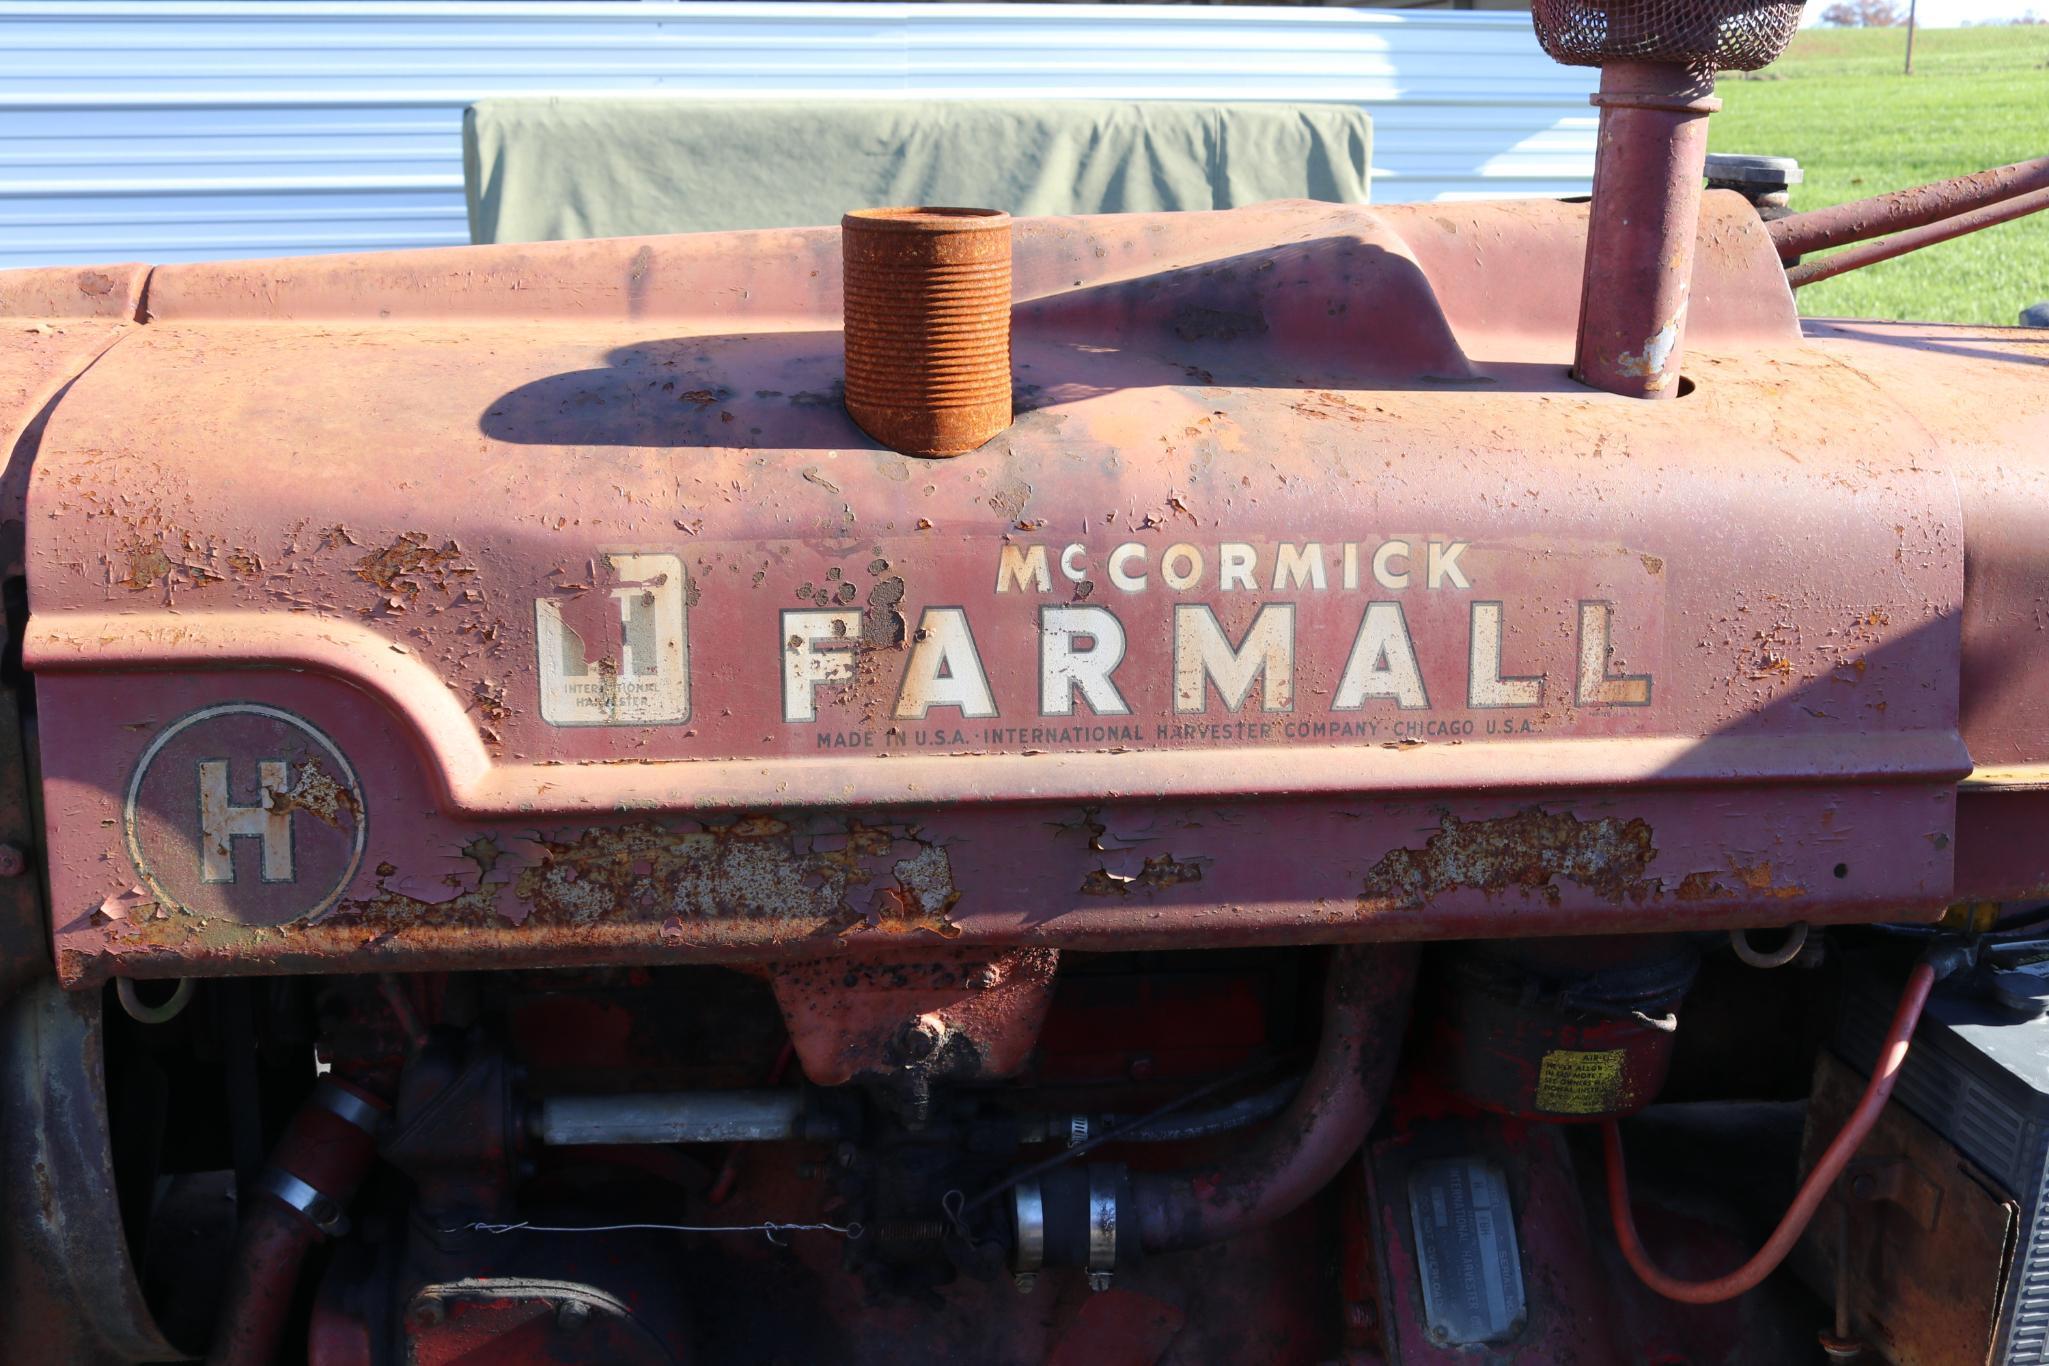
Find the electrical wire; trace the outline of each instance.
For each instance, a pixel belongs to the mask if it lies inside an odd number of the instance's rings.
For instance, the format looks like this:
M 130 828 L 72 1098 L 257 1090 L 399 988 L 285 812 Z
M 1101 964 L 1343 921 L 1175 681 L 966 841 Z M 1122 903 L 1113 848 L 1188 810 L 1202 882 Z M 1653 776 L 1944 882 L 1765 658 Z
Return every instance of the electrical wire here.
M 779 1233 L 817 1231 L 834 1233 L 852 1240 L 859 1240 L 865 1233 L 864 1226 L 858 1222 L 841 1225 L 828 1223 L 772 1222 L 739 1225 L 701 1226 L 661 1223 L 631 1223 L 573 1226 L 551 1226 L 524 1221 L 513 1223 L 475 1221 L 440 1230 L 444 1233 L 473 1232 L 500 1235 L 522 1232 L 567 1234 L 631 1231 L 657 1231 L 691 1233 L 719 1233 L 762 1232 L 774 1245 L 783 1246 L 775 1235 Z
M 1937 976 L 1937 965 L 1924 960 L 1912 969 L 1868 1085 L 1840 1131 L 1800 1187 L 1789 1208 L 1764 1246 L 1736 1271 L 1707 1281 L 1686 1281 L 1669 1276 L 1654 1265 L 1639 1236 L 1632 1213 L 1619 1125 L 1612 1118 L 1603 1124 L 1608 1196 L 1614 1233 L 1629 1266 L 1646 1286 L 1662 1296 L 1688 1304 L 1717 1304 L 1749 1291 L 1775 1270 L 1799 1238 L 1829 1190 L 1873 1126 L 1892 1091 L 1907 1054 L 1910 1041 Z

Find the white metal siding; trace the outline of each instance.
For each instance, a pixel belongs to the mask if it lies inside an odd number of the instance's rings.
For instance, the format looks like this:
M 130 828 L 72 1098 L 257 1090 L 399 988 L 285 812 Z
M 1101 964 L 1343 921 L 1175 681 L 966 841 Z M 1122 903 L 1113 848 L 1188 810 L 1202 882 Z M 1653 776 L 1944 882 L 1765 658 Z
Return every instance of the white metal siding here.
M 1557 67 L 1540 54 L 1524 14 L 1185 6 L 832 3 L 675 3 L 647 0 L 0 0 L 0 267 L 120 259 L 171 261 L 465 243 L 460 111 L 480 95 L 663 90 L 722 98 L 802 95 L 1350 101 L 1369 106 L 1375 120 L 1374 197 L 1381 202 L 1495 195 L 1585 193 L 1592 173 L 1592 72 Z

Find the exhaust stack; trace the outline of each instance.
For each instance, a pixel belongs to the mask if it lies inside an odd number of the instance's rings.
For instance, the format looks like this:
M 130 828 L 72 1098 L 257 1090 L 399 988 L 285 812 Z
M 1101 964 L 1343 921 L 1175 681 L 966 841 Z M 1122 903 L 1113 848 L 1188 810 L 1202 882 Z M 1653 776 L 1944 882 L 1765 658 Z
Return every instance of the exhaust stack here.
M 1532 19 L 1541 45 L 1558 62 L 1602 68 L 1600 90 L 1591 100 L 1601 112 L 1573 375 L 1592 387 L 1631 397 L 1670 398 L 1678 392 L 1710 113 L 1721 107 L 1713 92 L 1717 70 L 1754 70 L 1778 57 L 1798 26 L 1799 0 L 1533 0 Z

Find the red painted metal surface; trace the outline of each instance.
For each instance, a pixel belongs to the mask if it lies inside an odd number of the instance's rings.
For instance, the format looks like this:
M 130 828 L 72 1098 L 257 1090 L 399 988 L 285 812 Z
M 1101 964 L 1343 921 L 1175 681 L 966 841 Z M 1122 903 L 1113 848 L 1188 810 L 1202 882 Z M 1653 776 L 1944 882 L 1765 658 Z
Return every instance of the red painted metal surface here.
M 1575 1123 L 1638 1111 L 1658 1097 L 1671 1067 L 1679 1005 L 1692 981 L 1698 958 L 1690 947 L 1656 935 L 1600 940 L 1537 940 L 1440 954 L 1429 990 L 1432 1035 L 1418 1062 L 1449 1092 L 1484 1109 L 1534 1122 Z
M 1058 951 L 1035 947 L 993 955 L 936 950 L 909 959 L 803 962 L 776 967 L 770 978 L 805 1076 L 817 1085 L 840 1085 L 856 1079 L 884 1080 L 912 1069 L 926 1076 L 963 1080 L 1004 1078 L 1020 1071 L 1037 1042 L 1054 989 Z
M 39 674 L 57 950 L 63 976 L 808 958 L 927 945 L 1153 946 L 1454 937 L 1930 916 L 1951 898 L 1965 533 L 1953 465 L 1987 441 L 2007 450 L 2045 430 L 2021 373 L 1981 366 L 1974 425 L 1929 429 L 1860 367 L 1884 346 L 1801 340 L 1770 238 L 1735 195 L 1704 199 L 1683 402 L 1629 405 L 1568 380 L 1586 210 L 1553 203 L 1365 209 L 1288 204 L 1230 213 L 1020 222 L 1016 234 L 1018 422 L 974 455 L 930 468 L 875 448 L 840 411 L 837 237 L 828 229 L 159 269 L 150 315 L 55 411 L 34 478 L 29 663 Z M 1114 671 L 1091 652 L 1122 632 Z
M 47 919 L 20 689 L 0 687 L 0 845 L 12 874 L 0 878 L 0 1163 L 13 1175 L 0 1216 L 0 1338 L 10 1359 L 23 1361 L 160 1360 L 181 1355 L 156 1321 L 129 1254 L 108 1142 L 109 1105 L 100 1000 L 92 994 L 60 993 L 52 982 Z M 27 475 L 54 400 L 78 373 L 134 326 L 146 269 L 140 266 L 0 272 L 0 450 L 9 458 L 0 479 L 0 581 L 22 574 Z
M 615 1297 L 575 1283 L 482 1277 L 428 1288 L 403 1319 L 404 1345 L 401 1360 L 408 1366 L 462 1366 L 487 1361 L 514 1366 L 519 1363 L 605 1362 L 625 1366 L 670 1366 L 693 1359 L 681 1344 L 667 1341 L 634 1319 L 631 1307 Z M 330 1366 L 317 1358 L 314 1366 Z
M 2049 554 L 2037 530 L 2049 490 L 2049 340 L 2037 330 L 1942 324 L 1818 321 L 1808 325 L 1816 353 L 1853 369 L 1920 434 L 1929 450 L 1953 471 L 1966 530 L 1968 568 L 1959 618 L 1962 654 L 1958 684 L 1962 733 L 1975 767 L 1959 786 L 1955 874 L 1956 900 L 2026 899 L 2049 895 L 2049 852 L 2033 833 L 2049 812 L 2049 696 L 2029 684 L 2039 643 L 2040 586 L 2049 575 Z

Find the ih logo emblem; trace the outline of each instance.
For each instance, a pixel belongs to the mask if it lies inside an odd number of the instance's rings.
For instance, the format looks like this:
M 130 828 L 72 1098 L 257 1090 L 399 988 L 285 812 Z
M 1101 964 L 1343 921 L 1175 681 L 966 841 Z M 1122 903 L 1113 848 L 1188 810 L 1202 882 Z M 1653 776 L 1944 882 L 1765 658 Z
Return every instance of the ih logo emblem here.
M 132 861 L 159 905 L 248 924 L 276 924 L 322 913 L 336 902 L 360 865 L 366 841 L 363 794 L 356 774 L 334 742 L 299 716 L 267 704 L 237 703 L 204 708 L 171 724 L 147 747 L 132 776 L 124 809 L 124 825 Z
M 578 593 L 536 600 L 536 631 L 542 719 L 555 726 L 627 726 L 683 723 L 689 719 L 686 577 L 682 561 L 676 555 L 619 553 L 603 556 L 597 582 Z

